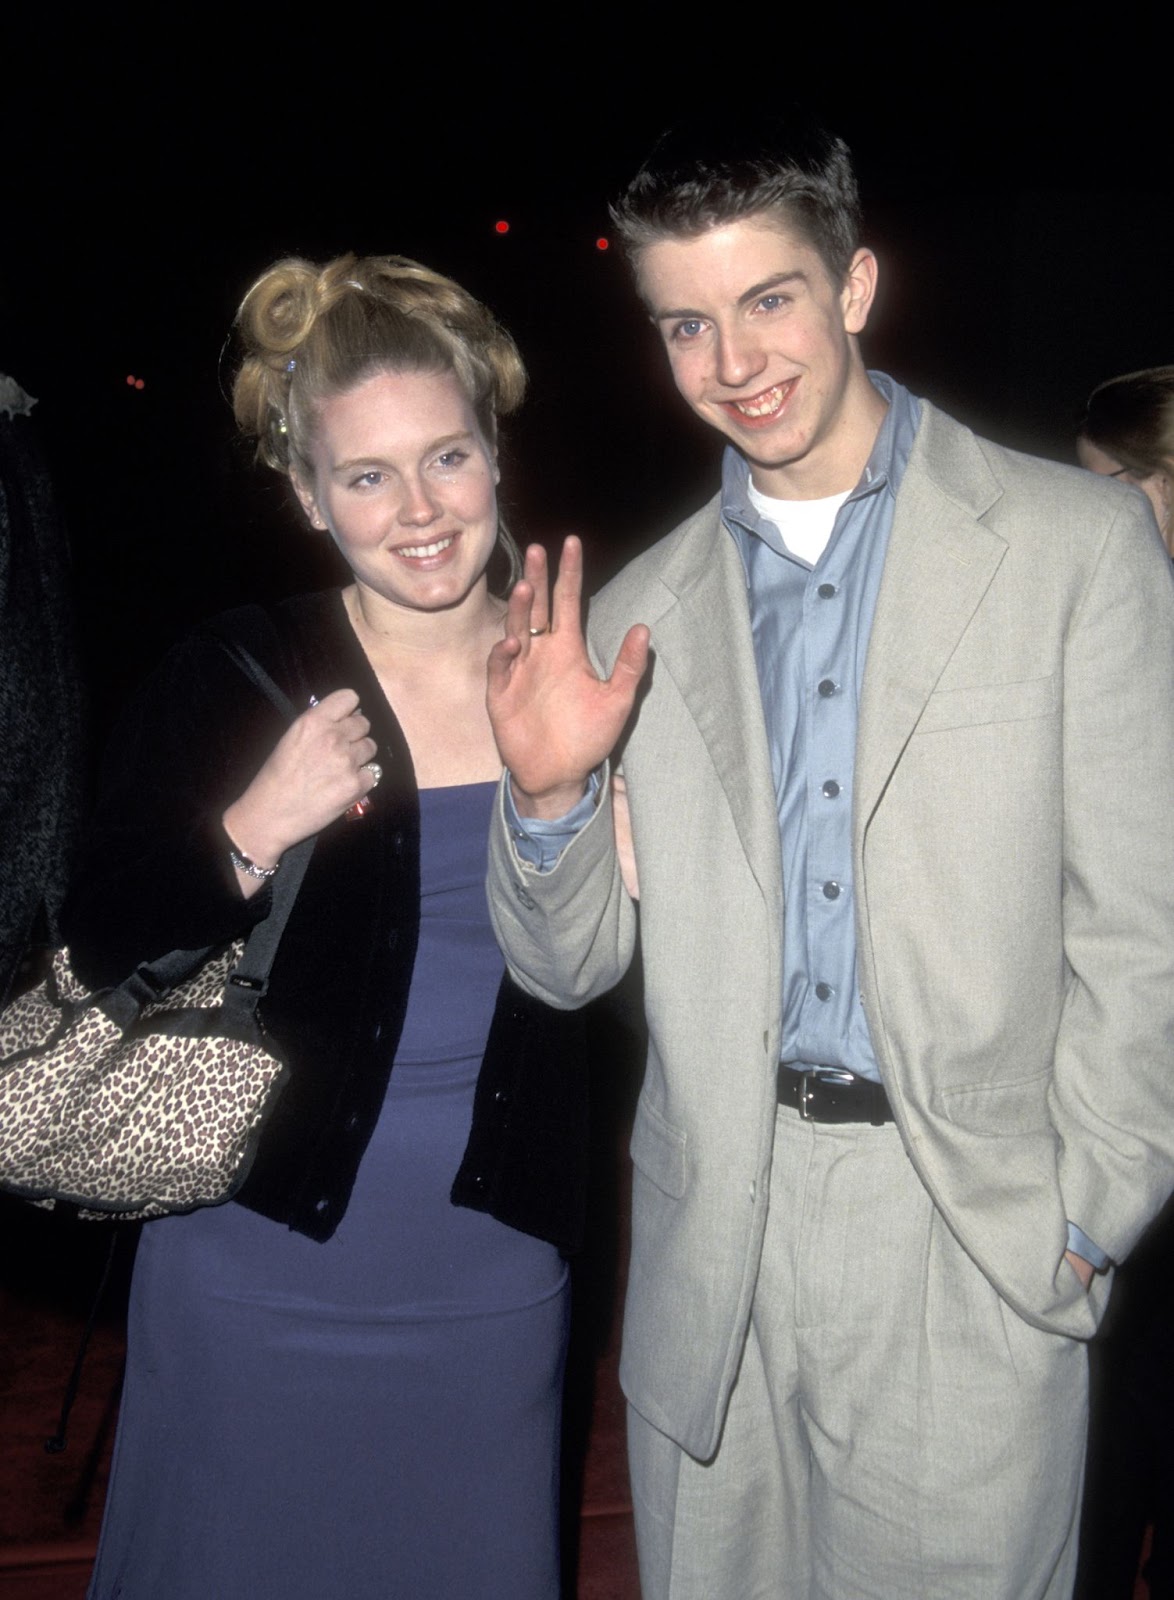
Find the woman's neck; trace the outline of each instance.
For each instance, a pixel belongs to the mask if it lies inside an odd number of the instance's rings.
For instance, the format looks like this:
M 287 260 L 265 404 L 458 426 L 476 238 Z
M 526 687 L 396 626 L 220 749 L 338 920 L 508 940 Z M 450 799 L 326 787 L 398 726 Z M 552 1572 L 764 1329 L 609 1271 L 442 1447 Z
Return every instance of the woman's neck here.
M 375 668 L 395 663 L 402 668 L 411 658 L 444 656 L 455 662 L 471 656 L 476 658 L 481 671 L 492 645 L 501 635 L 506 608 L 504 602 L 491 595 L 483 582 L 457 606 L 429 612 L 398 606 L 356 582 L 343 591 L 343 602 L 358 640 Z

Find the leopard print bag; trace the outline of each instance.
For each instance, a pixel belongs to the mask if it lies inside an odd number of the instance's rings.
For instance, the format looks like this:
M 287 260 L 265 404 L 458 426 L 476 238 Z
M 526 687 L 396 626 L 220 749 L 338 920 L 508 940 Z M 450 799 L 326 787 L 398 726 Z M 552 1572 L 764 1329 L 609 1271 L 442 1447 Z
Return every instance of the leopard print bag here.
M 288 1074 L 258 1016 L 274 957 L 316 840 L 313 836 L 287 852 L 272 883 L 272 909 L 244 941 L 213 950 L 179 951 L 141 966 L 122 985 L 90 993 L 72 971 L 68 949 L 57 950 L 45 980 L 0 1012 L 0 1187 L 45 1207 L 68 1200 L 90 1218 L 142 1219 L 224 1202 L 247 1177 L 266 1115 Z M 244 647 L 227 637 L 219 641 L 245 674 L 292 719 L 289 700 Z
M 266 1040 L 247 1000 L 225 1013 L 226 986 L 245 949 L 240 942 L 208 959 L 191 978 L 151 1000 L 141 970 L 130 983 L 104 996 L 87 993 L 72 971 L 67 950 L 58 950 L 46 980 L 8 1006 L 0 1017 L 0 1187 L 51 1206 L 58 1199 L 76 1202 L 87 1215 L 142 1219 L 224 1201 L 244 1182 L 266 1113 L 287 1071 Z

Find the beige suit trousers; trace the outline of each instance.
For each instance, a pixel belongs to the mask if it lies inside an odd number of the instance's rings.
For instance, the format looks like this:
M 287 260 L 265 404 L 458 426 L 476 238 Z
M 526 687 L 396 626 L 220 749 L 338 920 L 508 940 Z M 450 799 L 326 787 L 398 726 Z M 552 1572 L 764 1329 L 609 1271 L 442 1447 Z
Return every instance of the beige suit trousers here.
M 778 1111 L 768 1226 L 747 1344 L 719 1448 L 712 1461 L 700 1464 L 630 1410 L 630 1453 L 644 1600 L 1066 1600 L 1073 1582 L 1087 1404 L 1086 1347 L 1025 1323 L 1003 1302 L 946 1228 L 891 1126 L 813 1124 Z

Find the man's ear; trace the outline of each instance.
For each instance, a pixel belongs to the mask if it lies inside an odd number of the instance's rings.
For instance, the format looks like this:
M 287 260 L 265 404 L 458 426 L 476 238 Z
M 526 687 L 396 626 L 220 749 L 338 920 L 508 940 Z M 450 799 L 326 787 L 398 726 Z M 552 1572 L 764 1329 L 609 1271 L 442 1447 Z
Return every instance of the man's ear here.
M 878 281 L 878 262 L 872 250 L 861 248 L 855 254 L 849 267 L 841 295 L 845 331 L 851 334 L 859 334 L 864 330 L 875 295 Z
M 296 469 L 291 468 L 290 476 L 295 492 L 311 526 L 318 531 L 327 531 L 327 525 L 319 509 L 314 490 Z

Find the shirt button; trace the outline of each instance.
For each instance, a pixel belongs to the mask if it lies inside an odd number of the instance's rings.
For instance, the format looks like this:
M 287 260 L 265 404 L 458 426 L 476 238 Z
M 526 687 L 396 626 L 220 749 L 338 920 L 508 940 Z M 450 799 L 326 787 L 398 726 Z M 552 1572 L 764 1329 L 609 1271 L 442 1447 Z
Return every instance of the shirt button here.
M 829 698 L 836 694 L 839 686 L 835 681 L 829 678 L 825 678 L 818 683 L 817 690 L 818 694 L 824 698 Z
M 822 891 L 825 898 L 829 900 L 834 900 L 838 898 L 841 892 L 841 887 L 837 881 L 829 880 L 823 884 Z
M 520 903 L 527 909 L 533 909 L 535 905 L 535 901 L 521 882 L 515 882 L 515 891 Z
M 834 597 L 837 593 L 837 586 L 829 582 L 825 582 L 818 586 L 817 593 L 819 597 L 826 600 Z
M 834 992 L 831 986 L 825 982 L 820 982 L 815 985 L 815 994 L 818 999 L 825 1002 L 831 998 Z
M 837 781 L 829 779 L 822 786 L 822 793 L 826 798 L 833 799 L 839 796 L 841 788 Z

